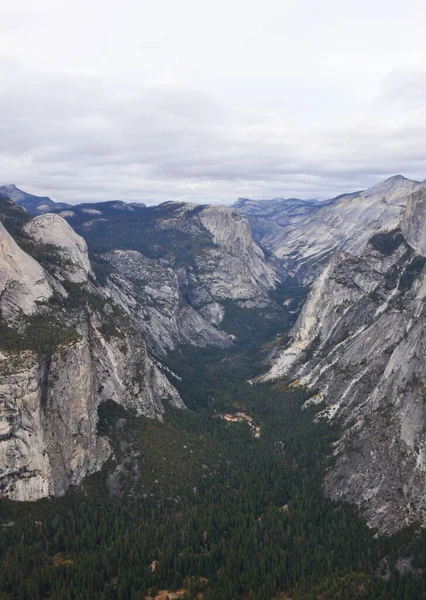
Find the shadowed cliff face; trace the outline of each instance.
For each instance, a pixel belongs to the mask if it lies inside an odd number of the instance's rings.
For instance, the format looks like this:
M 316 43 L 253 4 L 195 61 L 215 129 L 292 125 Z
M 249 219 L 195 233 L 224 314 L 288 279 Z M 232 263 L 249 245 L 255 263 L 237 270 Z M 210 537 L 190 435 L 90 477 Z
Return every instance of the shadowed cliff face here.
M 320 392 L 315 401 L 324 398 L 328 406 L 322 413 L 323 418 L 338 420 L 343 426 L 341 438 L 335 450 L 337 462 L 328 475 L 325 483 L 328 493 L 334 498 L 344 498 L 360 505 L 370 524 L 379 528 L 382 532 L 393 531 L 416 520 L 424 521 L 426 506 L 426 349 L 425 345 L 426 323 L 426 245 L 426 192 L 423 188 L 411 195 L 399 224 L 394 224 L 372 236 L 363 251 L 357 256 L 344 252 L 337 252 L 328 266 L 316 282 L 293 330 L 291 342 L 274 360 L 266 379 L 273 379 L 286 374 Z

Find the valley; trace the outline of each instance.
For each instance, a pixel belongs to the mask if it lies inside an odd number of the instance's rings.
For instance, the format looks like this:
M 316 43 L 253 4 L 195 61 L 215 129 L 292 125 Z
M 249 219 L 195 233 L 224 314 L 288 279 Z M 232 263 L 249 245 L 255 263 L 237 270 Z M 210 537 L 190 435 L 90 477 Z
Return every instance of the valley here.
M 424 300 L 426 208 L 424 185 L 396 176 L 368 190 L 321 203 L 278 200 L 263 204 L 245 200 L 232 208 L 169 202 L 154 207 L 116 202 L 60 207 L 9 187 L 25 209 L 3 195 L 0 199 L 0 596 L 4 600 L 140 600 L 177 597 L 187 600 L 370 599 L 401 600 L 426 598 L 426 539 L 424 531 Z M 261 236 L 271 219 L 282 229 L 275 241 Z M 293 240 L 297 252 L 283 250 L 283 230 Z
M 111 402 L 100 405 L 99 434 L 109 437 L 114 451 L 104 468 L 57 500 L 45 499 L 29 504 L 1 500 L 0 583 L 3 597 L 68 599 L 81 598 L 135 599 L 156 598 L 167 590 L 187 598 L 260 600 L 284 597 L 314 599 L 359 598 L 404 599 L 424 588 L 423 576 L 401 578 L 395 566 L 402 557 L 422 572 L 425 565 L 423 532 L 416 539 L 409 530 L 391 538 L 375 538 L 351 505 L 326 499 L 320 483 L 332 459 L 331 450 L 339 432 L 325 420 L 313 422 L 321 406 L 300 410 L 309 394 L 285 381 L 256 387 L 246 383 L 247 376 L 257 369 L 257 356 L 228 350 L 198 352 L 197 359 L 190 349 L 169 363 L 184 375 L 177 389 L 188 406 L 197 399 L 199 409 L 186 412 L 168 409 L 163 422 L 147 419 Z M 236 407 L 262 423 L 262 436 L 256 439 L 246 421 L 227 424 L 216 415 L 234 413 Z M 197 378 L 185 377 L 196 370 Z M 383 564 L 390 574 L 384 578 Z

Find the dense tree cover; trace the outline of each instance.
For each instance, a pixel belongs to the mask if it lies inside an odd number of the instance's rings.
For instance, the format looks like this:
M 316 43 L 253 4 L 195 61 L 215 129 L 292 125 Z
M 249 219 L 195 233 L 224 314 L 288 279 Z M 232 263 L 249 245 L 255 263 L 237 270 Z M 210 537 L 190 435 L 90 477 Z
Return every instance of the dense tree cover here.
M 167 203 L 147 208 L 140 207 L 133 210 L 119 210 L 107 206 L 108 202 L 91 205 L 77 206 L 73 208 L 73 216 L 67 218 L 73 229 L 85 238 L 91 253 L 98 255 L 115 249 L 130 250 L 136 250 L 151 258 L 169 258 L 173 263 L 176 258 L 180 264 L 193 264 L 193 256 L 205 248 L 211 248 L 215 246 L 210 235 L 198 221 L 189 228 L 185 221 L 189 222 L 203 207 L 196 207 L 186 212 L 180 225 L 176 221 L 176 216 L 181 208 L 181 203 Z M 92 215 L 84 212 L 88 207 L 102 210 L 102 219 L 94 219 Z M 90 227 L 84 227 L 88 220 L 92 223 Z
M 384 255 L 389 255 L 393 253 L 398 247 L 406 241 L 399 227 L 395 230 L 379 232 L 375 234 L 370 238 L 369 243 L 372 247 L 380 252 Z
M 376 538 L 350 505 L 332 502 L 323 495 L 321 484 L 325 469 L 331 465 L 331 449 L 338 432 L 326 422 L 314 423 L 315 408 L 300 409 L 309 395 L 302 389 L 290 387 L 285 383 L 251 386 L 245 379 L 256 373 L 258 357 L 235 352 L 189 351 L 170 357 L 170 366 L 185 375 L 178 388 L 191 411 L 168 411 L 163 423 L 137 417 L 111 402 L 100 406 L 99 433 L 109 437 L 115 453 L 101 472 L 88 478 L 80 488 L 70 491 L 64 498 L 25 504 L 0 500 L 0 599 L 35 600 L 141 600 L 161 590 L 187 589 L 187 598 L 210 600 L 262 600 L 278 598 L 335 600 L 361 598 L 402 600 L 426 598 L 426 552 L 425 535 L 409 530 L 391 538 Z M 261 426 L 261 437 L 256 439 L 247 423 L 226 423 L 220 415 L 243 410 Z M 395 567 L 399 557 L 412 557 L 414 572 L 402 578 Z

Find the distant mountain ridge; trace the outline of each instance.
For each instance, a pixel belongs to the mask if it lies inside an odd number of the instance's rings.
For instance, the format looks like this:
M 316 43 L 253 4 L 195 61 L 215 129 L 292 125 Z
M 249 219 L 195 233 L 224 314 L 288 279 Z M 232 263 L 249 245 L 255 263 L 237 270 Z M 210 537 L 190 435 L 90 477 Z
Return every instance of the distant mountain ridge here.
M 0 194 L 11 199 L 16 204 L 22 206 L 30 215 L 34 216 L 60 210 L 73 209 L 75 206 L 64 202 L 57 202 L 46 196 L 39 196 L 23 191 L 13 184 L 9 184 L 0 186 Z M 98 208 L 102 207 L 120 210 L 121 209 L 126 210 L 126 206 L 135 209 L 143 208 L 147 205 L 143 203 L 133 202 L 127 203 L 121 200 L 113 200 L 94 203 L 89 202 L 81 204 L 91 209 L 95 204 Z
M 17 204 L 23 207 L 30 214 L 34 216 L 46 213 L 59 208 L 66 208 L 71 205 L 65 203 L 58 203 L 46 196 L 46 197 L 37 196 L 26 192 L 18 188 L 13 184 L 0 186 L 0 194 L 4 195 L 12 200 Z
M 347 249 L 356 253 L 362 250 L 370 236 L 381 227 L 401 214 L 411 193 L 422 187 L 424 183 L 410 180 L 400 175 L 396 175 L 364 191 L 340 195 L 333 199 L 325 201 L 290 199 L 281 199 L 258 201 L 241 199 L 232 207 L 248 219 L 253 231 L 254 239 L 281 260 L 288 271 L 307 282 L 312 282 L 325 266 L 332 255 L 338 248 Z

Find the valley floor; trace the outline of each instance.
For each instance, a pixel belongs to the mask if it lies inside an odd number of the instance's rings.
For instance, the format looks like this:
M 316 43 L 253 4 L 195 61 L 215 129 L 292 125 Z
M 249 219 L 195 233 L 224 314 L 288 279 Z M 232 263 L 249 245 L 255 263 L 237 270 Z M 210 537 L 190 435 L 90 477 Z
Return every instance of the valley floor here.
M 328 600 L 364 598 L 368 599 L 407 600 L 426 598 L 426 535 L 408 530 L 392 538 L 375 538 L 352 506 L 330 502 L 322 493 L 322 479 L 331 459 L 331 446 L 338 433 L 326 422 L 313 423 L 313 418 L 320 406 L 300 410 L 307 397 L 305 390 L 289 387 L 287 382 L 251 386 L 245 381 L 259 372 L 259 349 L 247 354 L 235 351 L 189 351 L 170 357 L 170 368 L 184 377 L 177 387 L 190 411 L 169 410 L 163 423 L 136 416 L 111 402 L 100 405 L 99 433 L 110 438 L 115 453 L 102 471 L 86 479 L 82 486 L 60 499 L 39 501 L 29 504 L 0 500 L 0 599 L 35 600 L 136 600 L 178 598 L 213 600 L 321 599 Z

